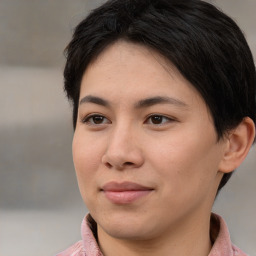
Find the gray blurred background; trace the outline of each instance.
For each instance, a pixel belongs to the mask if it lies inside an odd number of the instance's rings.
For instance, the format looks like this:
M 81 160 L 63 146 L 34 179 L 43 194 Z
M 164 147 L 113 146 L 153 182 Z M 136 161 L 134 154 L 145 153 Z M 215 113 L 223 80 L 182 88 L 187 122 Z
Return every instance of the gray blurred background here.
M 80 239 L 80 223 L 87 210 L 80 198 L 73 166 L 71 147 L 72 137 L 71 110 L 63 92 L 62 80 L 62 72 L 64 65 L 63 50 L 71 37 L 73 28 L 90 10 L 105 1 L 81 0 L 43 0 L 0 0 L 0 256 L 39 256 L 54 255 Z M 256 150 L 254 146 L 246 160 L 234 175 L 229 183 L 223 190 L 216 202 L 214 210 L 225 218 L 229 226 L 233 242 L 252 256 L 256 256 L 256 184 Z M 256 57 L 256 20 L 255 16 L 256 6 L 256 0 L 219 0 L 214 2 L 236 20 L 245 33 L 254 55 Z

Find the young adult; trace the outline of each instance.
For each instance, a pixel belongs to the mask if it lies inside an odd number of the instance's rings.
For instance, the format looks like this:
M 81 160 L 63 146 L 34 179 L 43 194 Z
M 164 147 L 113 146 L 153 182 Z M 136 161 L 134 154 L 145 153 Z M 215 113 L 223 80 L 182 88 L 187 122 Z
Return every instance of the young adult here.
M 246 156 L 255 138 L 256 105 L 255 100 L 256 75 L 252 55 L 242 33 L 234 21 L 211 4 L 197 0 L 113 0 L 107 2 L 95 10 L 77 26 L 72 39 L 66 50 L 67 58 L 64 74 L 66 94 L 73 104 L 73 121 L 74 127 L 73 156 L 80 192 L 89 212 L 82 224 L 82 240 L 58 255 L 116 256 L 185 255 L 207 256 L 230 255 L 245 255 L 241 250 L 231 243 L 227 227 L 223 219 L 211 211 L 216 195 L 226 183 L 235 169 L 239 166 Z

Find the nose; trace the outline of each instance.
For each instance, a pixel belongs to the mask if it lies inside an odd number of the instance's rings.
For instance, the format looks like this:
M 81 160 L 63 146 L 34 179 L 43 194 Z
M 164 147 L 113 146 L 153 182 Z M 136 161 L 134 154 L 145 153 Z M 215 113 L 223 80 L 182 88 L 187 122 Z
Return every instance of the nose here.
M 138 168 L 143 165 L 144 161 L 143 153 L 140 146 L 139 147 L 139 142 L 136 136 L 135 137 L 135 132 L 130 129 L 120 127 L 115 129 L 110 136 L 108 140 L 106 151 L 102 157 L 102 162 L 107 168 L 112 169 L 121 170 L 129 168 Z

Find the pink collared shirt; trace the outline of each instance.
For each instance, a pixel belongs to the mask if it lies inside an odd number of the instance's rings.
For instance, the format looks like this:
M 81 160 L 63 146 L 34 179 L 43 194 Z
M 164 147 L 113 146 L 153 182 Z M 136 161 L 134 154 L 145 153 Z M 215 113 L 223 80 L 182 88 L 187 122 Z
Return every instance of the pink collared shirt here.
M 227 226 L 225 222 L 221 217 L 216 214 L 212 214 L 211 227 L 211 233 L 216 233 L 211 236 L 214 241 L 213 246 L 208 256 L 249 256 L 243 252 L 237 247 L 231 243 L 229 232 Z M 64 251 L 55 256 L 103 256 L 102 252 L 101 252 L 96 240 L 93 234 L 93 227 L 92 220 L 89 214 L 84 218 L 81 228 L 82 236 L 82 240 L 76 243 Z

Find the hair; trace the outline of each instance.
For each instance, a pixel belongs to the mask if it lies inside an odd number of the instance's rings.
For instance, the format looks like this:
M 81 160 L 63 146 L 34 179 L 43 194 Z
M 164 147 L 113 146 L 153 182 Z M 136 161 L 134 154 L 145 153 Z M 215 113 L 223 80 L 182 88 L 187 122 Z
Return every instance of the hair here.
M 234 128 L 247 116 L 256 122 L 256 72 L 252 54 L 244 36 L 237 24 L 228 16 L 211 4 L 198 0 L 110 0 L 91 12 L 75 29 L 72 40 L 65 49 L 66 61 L 64 72 L 64 88 L 68 98 L 73 103 L 73 125 L 75 130 L 76 124 L 81 80 L 87 66 L 108 46 L 119 40 L 125 40 L 129 42 L 140 44 L 155 51 L 170 61 L 179 71 L 197 90 L 204 100 L 213 118 L 217 136 L 219 141 L 230 130 Z M 218 191 L 224 186 L 231 176 L 232 172 L 224 175 L 220 183 Z

